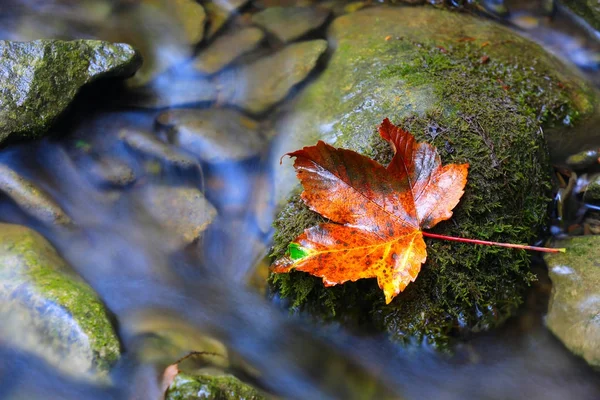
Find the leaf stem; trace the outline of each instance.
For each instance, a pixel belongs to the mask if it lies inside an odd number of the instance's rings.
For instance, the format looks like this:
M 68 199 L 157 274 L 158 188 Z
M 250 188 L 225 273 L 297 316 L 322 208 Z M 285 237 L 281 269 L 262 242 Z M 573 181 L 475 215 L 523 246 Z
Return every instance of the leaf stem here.
M 505 243 L 488 241 L 473 239 L 455 237 L 443 235 L 436 234 L 423 231 L 422 230 L 423 236 L 438 239 L 452 241 L 485 245 L 497 246 L 511 248 L 522 249 L 542 252 L 551 253 L 566 252 L 566 248 L 552 248 L 540 247 L 525 245 Z

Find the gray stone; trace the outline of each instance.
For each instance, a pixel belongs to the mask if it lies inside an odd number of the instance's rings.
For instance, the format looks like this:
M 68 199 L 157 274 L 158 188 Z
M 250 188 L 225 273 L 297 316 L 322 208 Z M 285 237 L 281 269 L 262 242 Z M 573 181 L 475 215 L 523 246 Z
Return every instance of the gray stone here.
M 285 43 L 292 41 L 303 36 L 309 32 L 322 26 L 330 14 L 329 10 L 316 7 L 271 7 L 253 15 L 252 22 L 273 34 L 280 40 Z
M 0 326 L 0 340 L 25 351 L 38 355 L 60 371 L 80 378 L 106 381 L 108 372 L 120 356 L 120 345 L 106 309 L 96 294 L 68 265 L 42 236 L 27 227 L 0 223 Z
M 70 226 L 74 223 L 65 212 L 54 200 L 47 192 L 6 165 L 0 162 L 0 193 L 10 198 L 24 213 L 40 222 L 52 225 Z
M 174 187 L 155 185 L 151 185 L 141 189 L 137 194 L 137 198 L 150 216 L 154 219 L 161 228 L 171 233 L 168 246 L 175 248 L 191 243 L 199 239 L 202 233 L 214 219 L 217 213 L 215 209 L 198 189 L 190 187 Z
M 550 330 L 574 353 L 584 358 L 591 366 L 600 367 L 600 236 L 591 235 L 589 236 L 575 237 L 556 243 L 554 247 L 566 247 L 566 253 L 548 254 L 545 258 L 552 283 L 552 290 L 546 323 Z
M 136 130 L 126 129 L 119 132 L 119 137 L 128 148 L 143 157 L 155 160 L 168 165 L 184 170 L 191 170 L 199 168 L 198 164 L 194 159 L 163 142 L 149 134 Z
M 193 65 L 195 70 L 208 75 L 213 74 L 217 72 L 234 61 L 239 57 L 255 49 L 264 37 L 264 33 L 258 28 L 249 27 L 232 31 L 217 38 L 208 48 L 203 50 L 195 59 Z
M 314 68 L 318 60 L 327 48 L 327 42 L 322 39 L 292 44 L 272 55 L 261 59 L 249 65 L 241 67 L 234 72 L 236 77 L 244 83 L 225 88 L 229 91 L 223 94 L 223 101 L 237 106 L 253 114 L 260 114 L 265 112 L 285 98 L 293 87 L 305 79 Z M 223 87 L 229 83 L 223 80 Z
M 20 42 L 0 41 L 0 143 L 8 139 L 37 138 L 44 134 L 48 129 L 66 109 L 82 86 L 101 78 L 110 77 L 126 77 L 132 75 L 140 64 L 140 58 L 131 46 L 92 40 L 62 41 L 55 40 L 38 40 L 30 42 Z
M 254 120 L 245 116 L 234 110 L 226 109 L 176 109 L 163 112 L 157 118 L 157 123 L 169 129 L 169 138 L 173 144 L 194 154 L 204 161 L 215 163 L 227 161 L 240 161 L 257 156 L 266 143 L 259 133 L 259 124 Z

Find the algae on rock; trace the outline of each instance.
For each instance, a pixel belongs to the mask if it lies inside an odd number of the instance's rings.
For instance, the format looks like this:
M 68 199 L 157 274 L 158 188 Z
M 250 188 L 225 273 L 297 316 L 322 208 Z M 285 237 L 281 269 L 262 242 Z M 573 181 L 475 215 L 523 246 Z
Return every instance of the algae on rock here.
M 140 57 L 132 47 L 126 44 L 89 40 L 64 41 L 58 40 L 39 40 L 28 42 L 0 41 L 0 144 L 7 139 L 37 138 L 42 135 L 65 110 L 83 85 L 104 77 L 126 77 L 132 75 L 138 67 L 141 61 Z
M 284 154 L 320 140 L 368 155 L 385 165 L 391 158 L 389 147 L 377 136 L 376 127 L 386 117 L 413 133 L 419 141 L 426 141 L 437 147 L 444 163 L 471 163 L 465 194 L 450 219 L 432 229 L 437 233 L 505 242 L 526 243 L 534 239 L 546 221 L 549 184 L 549 167 L 542 126 L 572 124 L 588 117 L 597 102 L 591 91 L 579 78 L 569 75 L 559 62 L 536 45 L 494 23 L 455 13 L 427 8 L 394 8 L 380 7 L 361 11 L 335 19 L 328 32 L 329 44 L 335 49 L 327 68 L 316 81 L 299 96 L 292 111 L 280 121 L 279 130 L 283 135 L 276 154 Z M 374 280 L 365 280 L 325 289 L 320 279 L 298 272 L 272 276 L 273 289 L 291 300 L 293 306 L 309 310 L 322 318 L 355 316 L 357 321 L 387 332 L 398 341 L 425 337 L 443 346 L 452 335 L 490 328 L 499 324 L 512 314 L 520 304 L 523 291 L 535 277 L 529 270 L 529 256 L 525 252 L 492 247 L 427 240 L 428 259 L 415 281 L 387 307 Z M 321 219 L 306 207 L 295 194 L 287 203 L 276 221 L 273 256 L 281 258 L 291 240 Z M 288 196 L 296 181 L 289 161 L 283 167 L 275 166 L 279 202 Z M 368 34 L 363 31 L 364 26 L 372 27 Z
M 0 340 L 43 357 L 48 362 L 62 371 L 81 378 L 96 378 L 105 379 L 110 368 L 120 356 L 120 344 L 106 308 L 96 294 L 67 264 L 44 238 L 36 232 L 24 226 L 0 223 L 0 326 Z
M 545 257 L 552 282 L 552 290 L 546 323 L 549 329 L 574 353 L 581 356 L 592 366 L 600 369 L 600 260 L 600 236 L 590 235 L 591 236 L 575 237 L 557 244 L 567 248 L 567 252 L 549 255 Z

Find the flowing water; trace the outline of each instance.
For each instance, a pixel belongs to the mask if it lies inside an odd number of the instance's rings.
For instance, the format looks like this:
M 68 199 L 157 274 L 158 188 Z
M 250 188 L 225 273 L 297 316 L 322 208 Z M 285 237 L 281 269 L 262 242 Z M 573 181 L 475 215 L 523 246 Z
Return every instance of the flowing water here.
M 336 325 L 319 326 L 301 316 L 292 316 L 264 296 L 265 283 L 259 276 L 270 242 L 270 224 L 274 214 L 268 168 L 272 164 L 269 143 L 273 135 L 265 134 L 259 151 L 242 161 L 207 163 L 191 170 L 134 156 L 118 135 L 125 129 L 161 133 L 154 120 L 160 112 L 124 106 L 124 89 L 116 82 L 87 88 L 48 138 L 30 143 L 11 144 L 0 151 L 0 161 L 43 189 L 77 224 L 77 228 L 42 224 L 8 199 L 0 198 L 0 221 L 30 225 L 44 235 L 97 292 L 124 328 L 142 313 L 182 317 L 200 331 L 220 340 L 251 367 L 255 384 L 281 397 L 309 399 L 397 398 L 416 399 L 600 399 L 600 377 L 580 359 L 570 354 L 544 326 L 543 317 L 546 310 L 550 284 L 540 260 L 536 263 L 540 279 L 532 289 L 521 312 L 499 330 L 476 336 L 459 345 L 454 355 L 440 354 L 424 343 L 405 348 L 387 341 L 383 335 L 357 335 Z M 40 38 L 94 38 L 126 42 L 131 37 L 151 37 L 141 43 L 160 60 L 178 60 L 188 49 L 167 15 L 146 15 L 142 23 L 114 16 L 117 9 L 122 16 L 136 1 L 62 1 L 4 0 L 0 6 L 0 39 L 25 40 Z M 73 380 L 32 356 L 0 344 L 0 398 L 86 399 L 158 399 L 157 371 L 142 363 L 126 351 L 112 374 L 114 384 L 108 388 Z M 152 193 L 144 192 L 144 187 L 201 187 L 220 214 L 201 239 L 180 250 L 176 238 L 145 211 L 144 203 Z M 572 60 L 594 79 L 597 42 L 587 29 L 584 42 L 576 37 L 581 31 L 546 24 L 542 29 L 528 31 L 529 36 L 551 46 L 558 55 L 575 54 Z M 135 160 L 128 166 L 143 181 L 129 188 L 101 188 L 93 184 L 92 167 L 106 154 L 121 160 Z M 222 78 L 227 86 L 244 88 L 244 77 L 231 72 Z M 166 97 L 179 95 L 181 89 L 168 84 L 153 89 Z M 569 52 L 564 43 L 585 43 L 590 52 Z M 124 349 L 132 349 L 134 338 L 125 328 L 121 332 Z M 270 131 L 272 113 L 260 115 L 261 128 Z M 322 37 L 323 29 L 313 33 Z M 241 13 L 253 10 L 248 5 Z

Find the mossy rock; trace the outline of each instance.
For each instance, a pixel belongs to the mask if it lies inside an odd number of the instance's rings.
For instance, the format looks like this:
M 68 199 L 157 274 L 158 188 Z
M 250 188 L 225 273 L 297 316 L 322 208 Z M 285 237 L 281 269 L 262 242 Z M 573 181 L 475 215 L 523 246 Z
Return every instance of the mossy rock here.
M 279 129 L 283 136 L 276 151 L 281 154 L 324 140 L 336 146 L 352 149 L 386 164 L 391 159 L 391 150 L 378 136 L 375 128 L 386 117 L 438 148 L 443 162 L 470 163 L 469 177 L 464 195 L 450 220 L 441 223 L 432 230 L 436 233 L 514 243 L 532 242 L 545 224 L 549 197 L 549 165 L 542 127 L 551 126 L 563 130 L 589 117 L 598 101 L 580 79 L 569 74 L 560 63 L 537 45 L 518 36 L 501 26 L 466 15 L 428 8 L 403 8 L 379 7 L 364 10 L 335 19 L 328 33 L 330 45 L 334 50 L 327 68 L 299 97 L 293 110 L 280 121 Z M 440 345 L 446 344 L 453 335 L 491 328 L 498 325 L 513 313 L 522 302 L 522 294 L 535 277 L 529 270 L 529 255 L 524 252 L 491 247 L 427 240 L 428 259 L 417 279 L 387 307 L 374 279 L 324 288 L 320 279 L 298 272 L 272 276 L 272 288 L 295 306 L 326 319 L 335 317 L 387 332 L 396 340 L 429 339 Z M 275 223 L 273 258 L 281 257 L 292 240 L 305 229 L 323 220 L 303 205 L 296 192 L 287 202 Z M 288 160 L 283 167 L 275 166 L 279 202 L 287 197 L 297 183 Z
M 567 248 L 565 253 L 548 254 L 545 258 L 552 283 L 552 291 L 546 321 L 548 328 L 574 353 L 584 358 L 588 363 L 600 370 L 600 236 L 591 235 L 589 236 L 575 237 L 559 242 L 555 246 Z
M 42 357 L 50 364 L 62 371 L 80 378 L 106 380 L 110 367 L 120 358 L 120 344 L 106 308 L 97 295 L 68 265 L 42 236 L 27 227 L 0 223 L 0 321 L 0 341 Z
M 130 45 L 120 43 L 116 44 L 94 40 L 63 41 L 59 40 L 39 40 L 28 42 L 0 41 L 0 134 L 0 144 L 7 139 L 37 138 L 42 135 L 66 109 L 83 85 L 104 77 L 127 77 L 133 74 L 141 63 L 140 57 Z
M 230 375 L 191 375 L 183 373 L 179 373 L 175 378 L 166 393 L 166 400 L 263 400 L 268 399 L 254 388 L 244 383 L 235 377 Z

